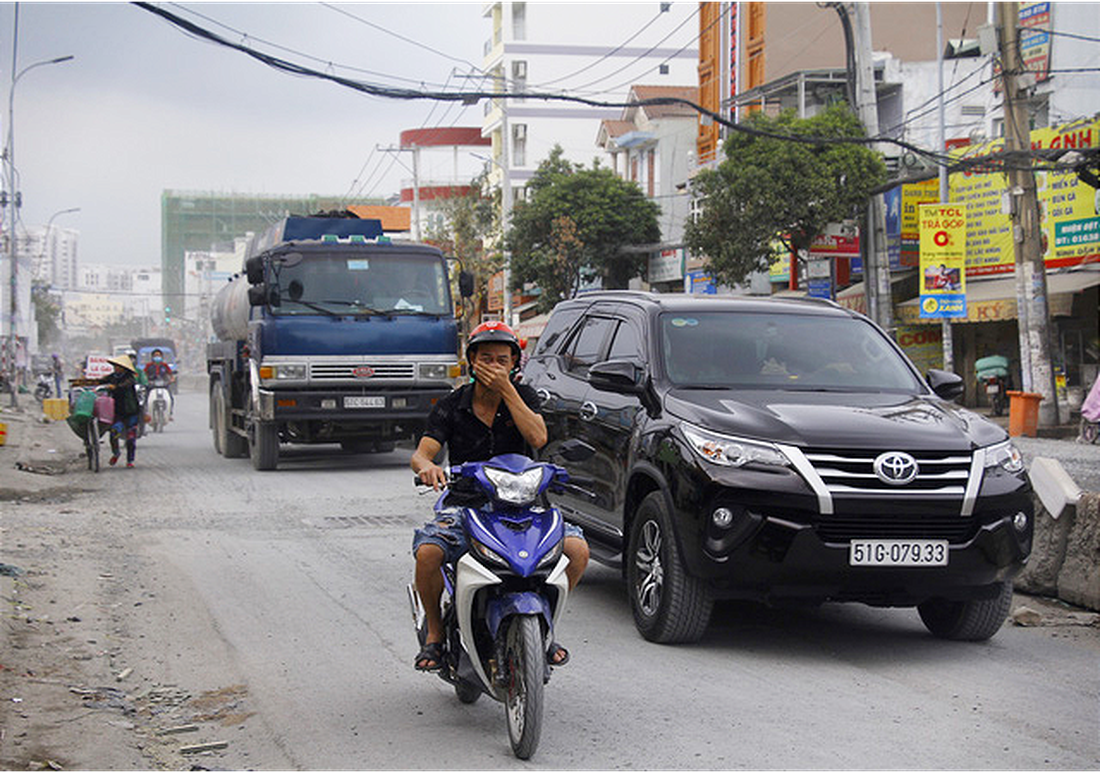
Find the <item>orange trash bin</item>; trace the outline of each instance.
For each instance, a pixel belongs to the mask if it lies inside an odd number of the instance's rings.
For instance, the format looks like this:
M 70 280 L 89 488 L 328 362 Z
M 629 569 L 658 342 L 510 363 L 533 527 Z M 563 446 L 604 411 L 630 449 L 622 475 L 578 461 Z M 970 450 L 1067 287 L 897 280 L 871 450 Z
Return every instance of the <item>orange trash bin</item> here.
M 1043 394 L 1018 391 L 1009 391 L 1005 393 L 1010 397 L 1009 420 L 1009 436 L 1023 436 L 1037 437 L 1039 405 L 1043 398 Z

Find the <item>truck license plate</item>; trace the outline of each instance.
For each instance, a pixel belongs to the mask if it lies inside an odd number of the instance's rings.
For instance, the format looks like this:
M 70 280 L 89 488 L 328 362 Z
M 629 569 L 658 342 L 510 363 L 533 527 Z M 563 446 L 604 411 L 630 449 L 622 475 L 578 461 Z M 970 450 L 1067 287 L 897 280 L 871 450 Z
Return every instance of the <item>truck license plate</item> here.
M 344 408 L 385 408 L 385 396 L 348 396 L 344 398 Z
M 913 539 L 915 540 L 854 540 L 850 543 L 849 558 L 850 566 L 946 566 L 948 562 L 948 542 L 944 540 Z

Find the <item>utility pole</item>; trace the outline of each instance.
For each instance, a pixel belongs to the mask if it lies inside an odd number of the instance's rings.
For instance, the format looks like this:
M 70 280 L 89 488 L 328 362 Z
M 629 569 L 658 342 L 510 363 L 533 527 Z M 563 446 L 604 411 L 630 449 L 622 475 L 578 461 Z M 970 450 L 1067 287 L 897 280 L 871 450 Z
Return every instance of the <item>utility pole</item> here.
M 1015 257 L 1018 317 L 1023 385 L 1024 390 L 1043 394 L 1038 417 L 1040 427 L 1058 424 L 1058 401 L 1050 355 L 1050 326 L 1045 265 L 1041 248 L 1036 182 L 1028 155 L 1030 148 L 1030 125 L 1026 97 L 1020 88 L 1018 79 L 1024 68 L 1019 52 L 1017 31 L 1019 15 L 1018 2 L 997 3 L 1002 83 L 1004 98 L 1005 149 Z
M 868 241 L 864 269 L 864 282 L 870 316 L 880 327 L 889 332 L 893 329 L 893 320 L 889 265 L 889 259 L 886 248 L 885 207 L 883 194 L 872 196 L 869 203 L 864 234 Z M 848 3 L 849 14 L 855 21 L 853 33 L 855 41 L 857 113 L 869 138 L 879 135 L 877 100 L 872 52 L 870 9 L 868 2 Z
M 511 256 L 504 242 L 513 205 L 513 196 L 510 178 L 510 140 L 506 98 L 502 97 L 500 101 L 501 107 L 501 155 L 499 165 L 502 172 L 501 192 L 502 196 L 501 235 L 502 240 L 503 274 L 503 321 L 509 326 L 513 325 L 512 315 L 513 311 L 512 302 L 511 279 Z
M 937 32 L 936 36 L 938 75 L 938 152 L 943 153 L 946 148 L 945 128 L 946 122 L 945 114 L 944 91 L 943 55 L 944 51 L 943 32 L 942 3 L 936 1 Z M 953 371 L 953 335 L 950 317 L 942 317 L 941 322 L 942 350 L 943 354 L 943 368 L 947 371 Z M 941 163 L 939 167 L 939 198 L 942 205 L 949 202 L 949 181 L 947 167 Z

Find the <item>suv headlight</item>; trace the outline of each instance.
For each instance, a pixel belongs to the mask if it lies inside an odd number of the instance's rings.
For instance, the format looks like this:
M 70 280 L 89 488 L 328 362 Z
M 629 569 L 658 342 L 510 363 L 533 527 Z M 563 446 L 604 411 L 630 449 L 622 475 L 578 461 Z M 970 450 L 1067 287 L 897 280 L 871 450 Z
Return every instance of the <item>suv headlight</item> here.
M 789 466 L 790 462 L 784 454 L 774 445 L 767 443 L 713 433 L 688 424 L 681 424 L 681 429 L 691 448 L 705 460 L 720 465 L 738 467 L 751 463 L 780 466 Z
M 1021 454 L 1010 440 L 987 448 L 985 452 L 985 468 L 1000 466 L 1008 472 L 1016 473 L 1024 470 L 1024 461 Z

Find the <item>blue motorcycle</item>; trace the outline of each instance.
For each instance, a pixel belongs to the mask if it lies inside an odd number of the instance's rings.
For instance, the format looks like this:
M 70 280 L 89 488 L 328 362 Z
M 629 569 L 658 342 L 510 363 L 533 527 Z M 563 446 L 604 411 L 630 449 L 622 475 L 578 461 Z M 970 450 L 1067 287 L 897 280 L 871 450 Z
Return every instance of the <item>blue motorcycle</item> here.
M 448 468 L 448 489 L 434 506 L 437 514 L 463 515 L 470 549 L 453 565 L 444 565 L 444 590 L 441 606 L 444 631 L 441 678 L 453 685 L 461 703 L 474 703 L 483 693 L 504 704 L 511 747 L 517 758 L 529 759 L 540 741 L 544 686 L 551 676 L 546 654 L 569 593 L 565 569 L 570 560 L 563 554 L 563 516 L 546 501 L 547 492 L 572 491 L 588 497 L 590 493 L 571 482 L 565 468 L 511 453 Z M 427 625 L 416 588 L 410 583 L 408 593 L 420 645 L 426 642 Z M 592 451 L 580 444 L 567 457 Z

